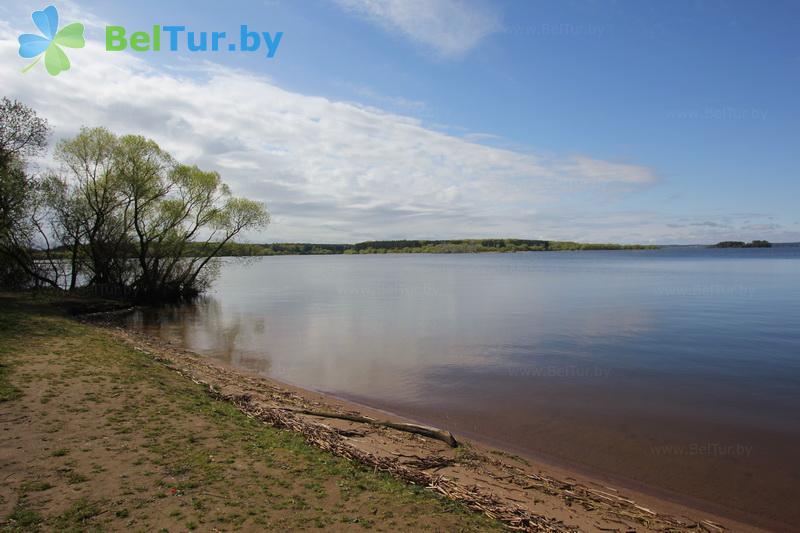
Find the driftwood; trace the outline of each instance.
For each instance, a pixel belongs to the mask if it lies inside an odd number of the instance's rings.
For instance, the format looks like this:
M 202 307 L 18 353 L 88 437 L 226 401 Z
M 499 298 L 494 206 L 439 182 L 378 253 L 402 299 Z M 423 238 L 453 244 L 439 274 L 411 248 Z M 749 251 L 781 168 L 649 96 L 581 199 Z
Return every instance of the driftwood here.
M 443 430 L 433 427 L 407 423 L 399 423 L 388 421 L 383 421 L 360 415 L 302 409 L 285 408 L 281 407 L 280 409 L 306 415 L 319 417 L 340 419 L 359 423 L 363 423 L 387 427 L 401 431 L 421 435 L 444 442 L 452 447 L 457 447 L 458 443 L 453 435 L 449 431 Z

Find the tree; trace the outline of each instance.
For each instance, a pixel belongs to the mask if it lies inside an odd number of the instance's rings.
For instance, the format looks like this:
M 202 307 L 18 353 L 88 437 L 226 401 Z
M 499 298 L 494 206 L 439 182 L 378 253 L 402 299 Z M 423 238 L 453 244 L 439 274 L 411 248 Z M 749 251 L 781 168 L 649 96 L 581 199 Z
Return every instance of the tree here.
M 38 246 L 50 249 L 49 235 L 46 230 L 46 209 L 42 192 L 41 181 L 27 172 L 26 158 L 40 153 L 45 149 L 49 130 L 47 121 L 37 116 L 34 111 L 21 103 L 4 97 L 0 102 L 0 286 L 15 288 L 22 287 L 32 283 L 57 286 L 60 267 L 48 253 L 45 258 L 49 261 L 37 261 L 33 253 Z
M 121 190 L 121 183 L 116 173 L 119 138 L 104 128 L 82 128 L 79 134 L 73 138 L 61 141 L 56 148 L 55 156 L 65 167 L 68 175 L 61 179 L 63 198 L 58 202 L 67 207 L 60 224 L 69 233 L 78 238 L 79 244 L 74 247 L 80 258 L 73 255 L 73 260 L 83 267 L 89 284 L 122 287 L 131 281 L 131 269 L 128 259 L 132 249 L 129 233 L 131 229 L 130 208 Z
M 85 240 L 87 252 L 84 262 L 92 285 L 111 284 L 141 300 L 152 301 L 172 300 L 194 296 L 208 284 L 208 266 L 224 247 L 243 231 L 265 227 L 270 220 L 263 203 L 233 197 L 217 172 L 204 171 L 195 166 L 179 164 L 153 141 L 137 135 L 116 136 L 103 128 L 83 129 L 77 137 L 58 144 L 57 156 L 69 171 L 73 189 L 68 186 L 59 205 L 69 206 L 62 210 L 61 223 L 64 233 L 77 241 Z
M 3 97 L 0 103 L 0 163 L 4 164 L 10 159 L 23 160 L 24 157 L 39 154 L 45 147 L 50 131 L 46 120 L 37 116 L 35 111 L 18 101 Z
M 67 288 L 71 291 L 76 289 L 80 273 L 84 270 L 85 263 L 82 258 L 82 245 L 86 232 L 83 222 L 87 217 L 85 206 L 76 195 L 71 193 L 70 184 L 55 174 L 51 174 L 42 181 L 42 192 L 45 204 L 49 206 L 51 219 L 50 224 L 55 241 L 61 244 L 61 248 L 67 250 L 69 255 L 69 277 Z

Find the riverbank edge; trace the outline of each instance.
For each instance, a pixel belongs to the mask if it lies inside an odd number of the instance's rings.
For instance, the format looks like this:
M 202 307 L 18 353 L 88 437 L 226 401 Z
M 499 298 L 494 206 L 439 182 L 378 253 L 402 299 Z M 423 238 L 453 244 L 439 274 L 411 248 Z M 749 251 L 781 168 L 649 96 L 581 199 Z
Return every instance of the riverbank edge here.
M 459 439 L 460 447 L 452 448 L 441 442 L 411 434 L 399 435 L 394 429 L 365 424 L 299 412 L 308 411 L 363 417 L 400 423 L 417 423 L 404 417 L 338 397 L 314 391 L 232 367 L 132 329 L 122 327 L 119 318 L 134 309 L 126 308 L 79 315 L 77 320 L 104 328 L 119 340 L 144 353 L 204 387 L 211 396 L 230 402 L 247 415 L 278 427 L 288 428 L 300 434 L 312 445 L 378 470 L 385 471 L 407 482 L 424 486 L 487 516 L 497 519 L 513 529 L 528 531 L 552 531 L 621 530 L 620 525 L 642 531 L 766 531 L 723 514 L 709 513 L 655 494 L 626 487 L 623 492 L 583 472 L 543 462 L 536 458 L 518 456 L 476 439 Z M 520 499 L 520 487 L 525 497 Z

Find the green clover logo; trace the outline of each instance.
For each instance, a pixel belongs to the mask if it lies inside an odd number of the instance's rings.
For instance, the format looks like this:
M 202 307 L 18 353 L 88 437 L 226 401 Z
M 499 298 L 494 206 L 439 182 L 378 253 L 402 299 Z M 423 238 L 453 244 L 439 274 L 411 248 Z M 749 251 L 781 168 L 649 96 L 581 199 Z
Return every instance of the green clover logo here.
M 32 20 L 43 35 L 27 34 L 21 34 L 18 39 L 20 45 L 19 55 L 24 58 L 32 58 L 36 56 L 36 60 L 22 70 L 24 74 L 40 61 L 44 52 L 45 66 L 48 73 L 53 76 L 70 69 L 70 62 L 67 56 L 60 47 L 81 48 L 85 46 L 84 33 L 84 26 L 80 23 L 72 23 L 58 31 L 59 16 L 55 6 L 51 5 L 40 11 L 33 11 Z

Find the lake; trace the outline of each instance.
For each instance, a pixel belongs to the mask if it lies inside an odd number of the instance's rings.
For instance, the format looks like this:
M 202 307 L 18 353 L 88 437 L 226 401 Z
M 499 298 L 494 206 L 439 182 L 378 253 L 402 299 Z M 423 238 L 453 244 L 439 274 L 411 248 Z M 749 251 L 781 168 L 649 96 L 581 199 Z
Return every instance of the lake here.
M 716 249 L 680 247 L 649 251 L 600 251 L 443 255 L 409 254 L 334 256 L 281 256 L 225 261 L 209 296 L 194 304 L 139 312 L 130 318 L 130 324 L 232 365 L 311 389 L 327 392 L 441 427 L 545 461 L 582 470 L 615 483 L 650 490 L 701 507 L 763 523 L 799 523 L 800 507 L 791 503 L 800 493 L 800 248 Z

